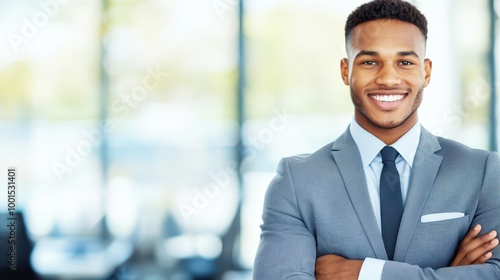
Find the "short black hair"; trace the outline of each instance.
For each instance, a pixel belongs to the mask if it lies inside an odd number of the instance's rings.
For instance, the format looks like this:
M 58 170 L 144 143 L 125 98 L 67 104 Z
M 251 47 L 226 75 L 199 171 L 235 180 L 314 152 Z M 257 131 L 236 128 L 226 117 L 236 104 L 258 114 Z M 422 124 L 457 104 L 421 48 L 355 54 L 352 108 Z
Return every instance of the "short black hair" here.
M 427 20 L 423 14 L 413 5 L 403 0 L 374 0 L 360 6 L 350 14 L 346 22 L 345 29 L 345 37 L 346 45 L 350 40 L 352 35 L 352 31 L 359 25 L 365 22 L 381 19 L 394 20 L 398 20 L 410 23 L 418 27 L 427 42 L 427 35 L 428 31 L 427 24 Z

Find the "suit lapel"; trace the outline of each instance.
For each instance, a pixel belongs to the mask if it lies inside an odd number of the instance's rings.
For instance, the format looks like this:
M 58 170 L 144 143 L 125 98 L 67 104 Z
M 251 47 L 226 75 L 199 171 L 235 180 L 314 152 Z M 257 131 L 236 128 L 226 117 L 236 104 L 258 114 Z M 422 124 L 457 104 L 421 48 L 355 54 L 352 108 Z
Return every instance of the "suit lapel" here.
M 381 259 L 387 259 L 387 256 L 381 235 L 375 217 L 368 192 L 366 180 L 363 169 L 359 151 L 348 129 L 346 132 L 335 141 L 332 147 L 332 154 L 343 180 L 350 200 L 352 204 L 375 254 L 376 258 Z
M 422 129 L 420 141 L 415 157 L 406 202 L 398 235 L 395 251 L 394 260 L 404 261 L 406 253 L 412 239 L 415 228 L 420 219 L 423 208 L 430 192 L 442 161 L 442 157 L 434 153 L 441 148 L 436 137 L 423 128 Z

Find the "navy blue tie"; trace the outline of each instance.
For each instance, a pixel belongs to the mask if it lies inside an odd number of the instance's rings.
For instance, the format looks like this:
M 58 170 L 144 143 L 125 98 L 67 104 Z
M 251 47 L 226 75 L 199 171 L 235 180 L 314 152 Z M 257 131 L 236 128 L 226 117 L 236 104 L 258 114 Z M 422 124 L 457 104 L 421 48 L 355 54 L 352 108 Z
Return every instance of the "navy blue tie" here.
M 403 211 L 400 178 L 398 171 L 395 164 L 395 160 L 399 154 L 395 149 L 389 146 L 385 146 L 381 151 L 383 166 L 380 179 L 380 197 L 381 215 L 382 235 L 385 247 L 389 260 L 393 260 L 395 247 L 401 219 Z

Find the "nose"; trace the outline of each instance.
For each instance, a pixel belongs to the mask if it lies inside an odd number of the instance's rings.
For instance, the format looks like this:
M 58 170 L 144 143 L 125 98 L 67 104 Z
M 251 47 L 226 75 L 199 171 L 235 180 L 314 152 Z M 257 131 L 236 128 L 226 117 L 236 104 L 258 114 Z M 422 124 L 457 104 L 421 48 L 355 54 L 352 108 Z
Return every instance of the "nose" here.
M 400 84 L 401 83 L 401 79 L 397 70 L 393 65 L 384 65 L 380 70 L 377 76 L 376 81 L 377 84 L 389 87 L 392 87 Z

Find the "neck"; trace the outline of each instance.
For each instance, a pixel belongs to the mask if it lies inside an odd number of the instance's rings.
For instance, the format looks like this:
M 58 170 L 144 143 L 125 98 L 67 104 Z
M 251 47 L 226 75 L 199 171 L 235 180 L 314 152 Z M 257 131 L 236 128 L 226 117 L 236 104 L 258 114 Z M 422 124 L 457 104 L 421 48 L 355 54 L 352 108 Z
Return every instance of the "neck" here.
M 398 140 L 405 134 L 417 123 L 418 119 L 417 113 L 415 112 L 407 119 L 403 123 L 396 127 L 392 128 L 384 128 L 376 125 L 369 121 L 368 119 L 358 112 L 355 112 L 355 118 L 356 122 L 364 129 L 379 139 L 387 145 L 390 145 L 394 143 Z

